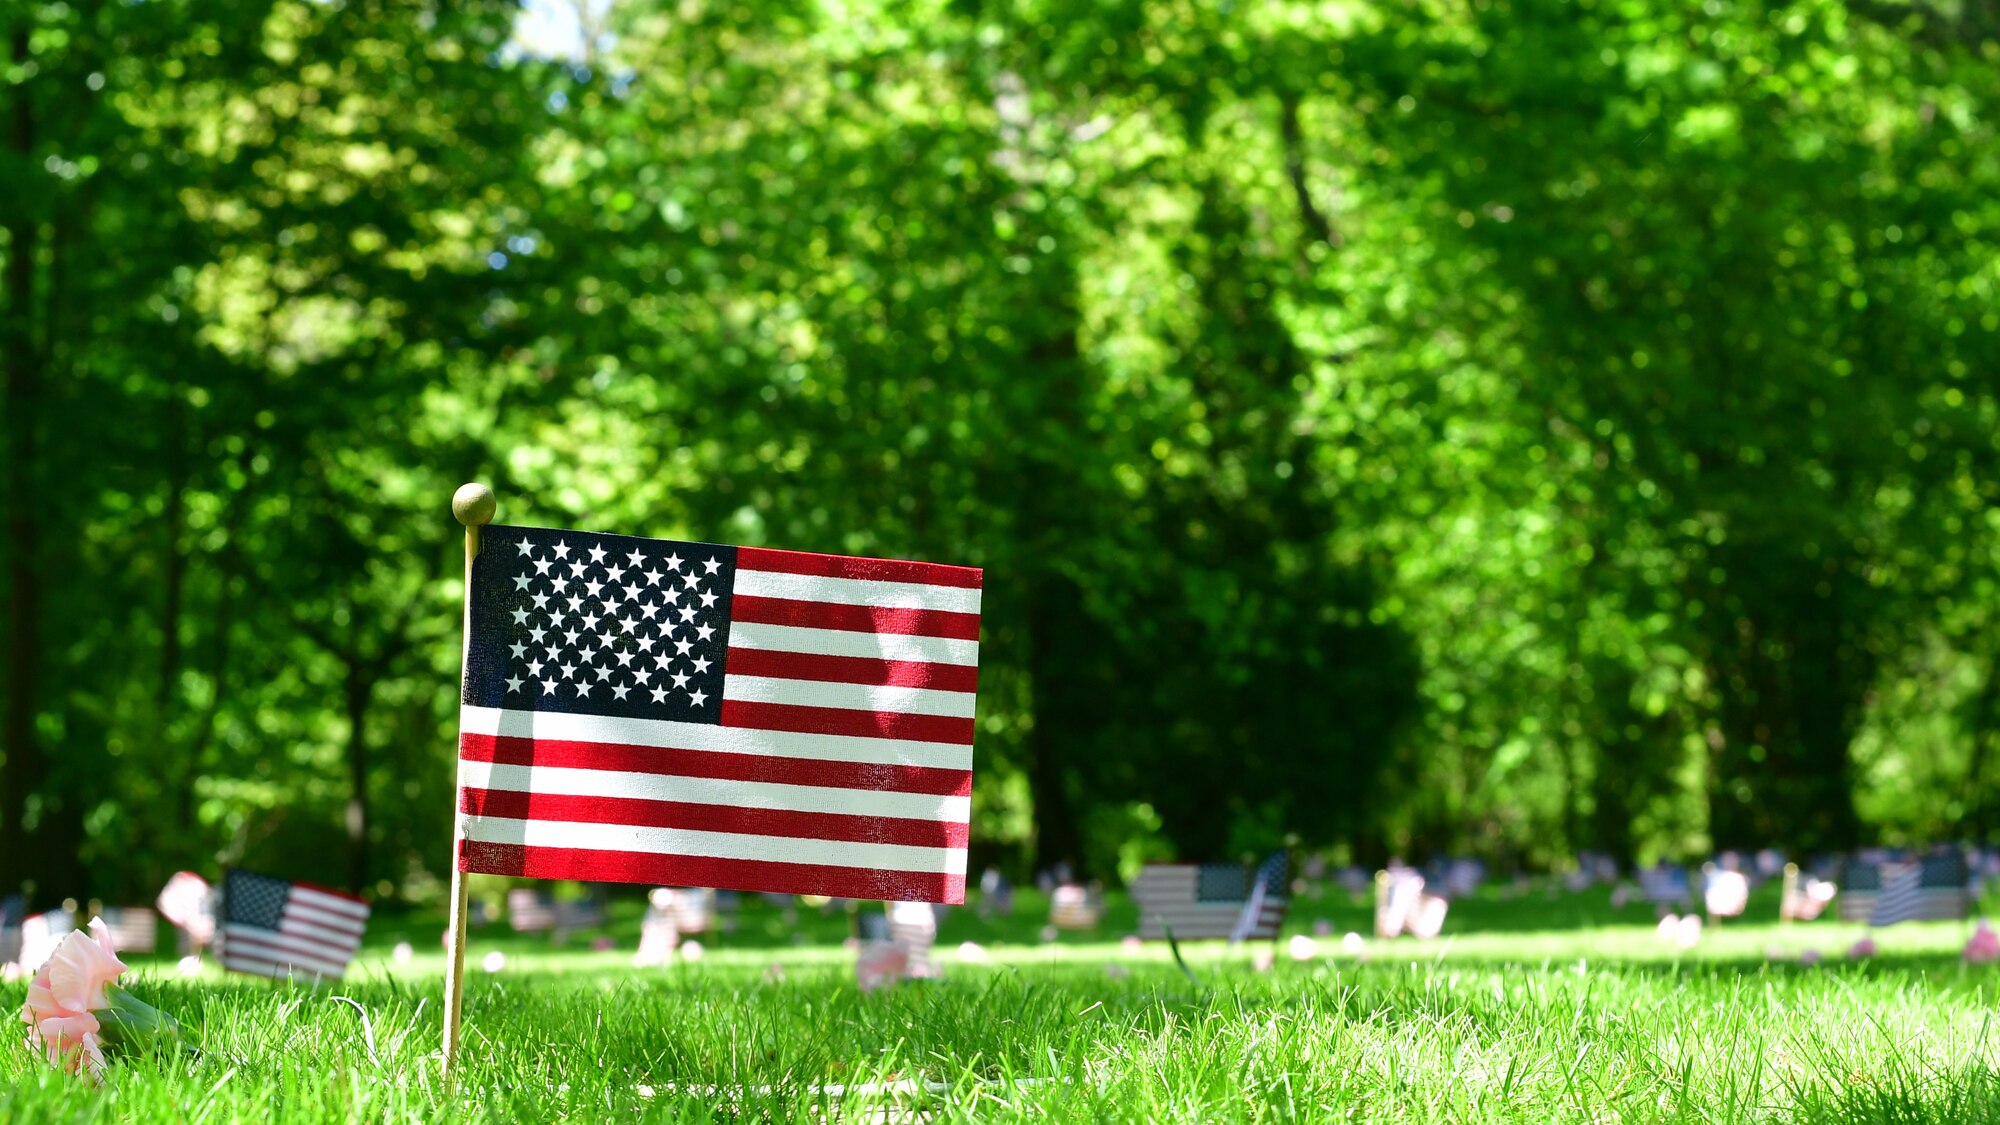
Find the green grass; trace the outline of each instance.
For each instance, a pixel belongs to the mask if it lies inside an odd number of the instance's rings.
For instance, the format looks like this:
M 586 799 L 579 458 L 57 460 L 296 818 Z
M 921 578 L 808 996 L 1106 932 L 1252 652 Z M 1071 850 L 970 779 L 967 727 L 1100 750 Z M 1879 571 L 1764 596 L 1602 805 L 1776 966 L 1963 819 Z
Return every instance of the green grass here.
M 1843 957 L 1859 927 L 1730 925 L 1684 957 L 1653 939 L 1644 907 L 1611 913 L 1602 893 L 1467 902 L 1438 942 L 1373 943 L 1364 961 L 1322 942 L 1319 957 L 1256 973 L 1251 950 L 1210 944 L 1188 950 L 1200 986 L 1189 982 L 1160 947 L 1127 954 L 1115 941 L 1131 915 L 1114 911 L 1101 938 L 1038 942 L 1041 903 L 1024 895 L 1020 917 L 989 924 L 962 910 L 946 921 L 944 979 L 864 996 L 854 989 L 841 914 L 804 916 L 815 942 L 798 947 L 756 903 L 701 963 L 638 971 L 628 964 L 636 905 L 613 915 L 618 954 L 488 933 L 474 937 L 471 961 L 496 948 L 510 953 L 505 972 L 469 971 L 464 1069 L 455 1092 L 438 1082 L 440 959 L 435 916 L 378 920 L 365 967 L 342 986 L 319 989 L 217 977 L 179 981 L 162 962 L 142 964 L 134 990 L 200 1030 L 199 1056 L 117 1062 L 100 1091 L 61 1077 L 20 1049 L 0 1049 L 0 1121 L 803 1120 L 1154 1120 L 1967 1122 L 2000 1119 L 2000 1033 L 1990 1026 L 2000 971 L 1959 964 L 1962 925 L 1910 924 L 1881 934 L 1882 955 L 1858 964 Z M 1323 915 L 1344 931 L 1365 918 L 1365 904 L 1340 900 L 1300 904 L 1296 929 Z M 990 963 L 958 964 L 950 947 L 969 936 L 990 943 Z M 427 949 L 410 964 L 392 965 L 386 950 L 401 935 Z M 1829 956 L 1816 967 L 1795 960 L 1808 947 Z

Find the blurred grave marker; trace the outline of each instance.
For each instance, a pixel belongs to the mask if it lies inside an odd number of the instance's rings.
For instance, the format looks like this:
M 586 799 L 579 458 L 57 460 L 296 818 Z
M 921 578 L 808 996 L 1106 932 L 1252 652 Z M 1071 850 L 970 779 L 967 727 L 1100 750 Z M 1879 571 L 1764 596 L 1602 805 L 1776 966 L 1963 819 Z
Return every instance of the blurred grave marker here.
M 556 926 L 556 915 L 553 897 L 548 891 L 526 888 L 514 888 L 507 893 L 507 906 L 509 925 L 515 933 L 531 933 L 552 931 Z
M 1445 897 L 1427 892 L 1424 876 L 1413 869 L 1399 866 L 1377 873 L 1376 885 L 1375 931 L 1378 937 L 1391 938 L 1406 935 L 1427 939 L 1438 935 L 1449 908 L 1449 902 Z
M 714 926 L 715 904 L 715 892 L 709 888 L 673 888 L 673 915 L 677 931 L 683 935 L 707 933 Z
M 1817 919 L 1838 893 L 1837 884 L 1814 876 L 1803 875 L 1796 864 L 1787 864 L 1784 869 L 1779 918 L 1781 922 L 1808 921 Z
M 1703 905 L 1711 922 L 1723 917 L 1738 917 L 1743 913 L 1747 903 L 1749 885 L 1747 876 L 1740 870 L 1720 868 L 1713 864 L 1704 866 Z
M 197 956 L 213 941 L 216 927 L 212 887 L 206 879 L 191 871 L 180 871 L 172 876 L 156 897 L 155 905 L 160 915 L 177 928 L 179 935 L 179 951 L 184 957 Z
M 937 915 L 930 903 L 898 901 L 885 904 L 889 938 L 903 953 L 905 960 L 904 975 L 913 978 L 929 978 L 938 975 L 930 957 L 936 939 Z
M 679 931 L 676 925 L 673 909 L 675 893 L 671 888 L 654 888 L 648 895 L 649 906 L 643 919 L 639 947 L 633 963 L 640 966 L 662 965 L 671 961 L 679 940 Z
M 1075 882 L 1055 886 L 1051 893 L 1050 924 L 1058 929 L 1077 930 L 1095 929 L 1103 910 L 1101 898 Z

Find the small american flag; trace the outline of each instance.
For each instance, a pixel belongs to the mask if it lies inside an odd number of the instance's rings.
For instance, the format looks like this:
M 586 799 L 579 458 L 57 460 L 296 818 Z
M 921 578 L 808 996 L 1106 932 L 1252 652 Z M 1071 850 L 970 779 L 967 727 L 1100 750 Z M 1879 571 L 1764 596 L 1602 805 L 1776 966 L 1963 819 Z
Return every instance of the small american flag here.
M 227 870 L 223 881 L 219 951 L 224 969 L 269 977 L 317 977 L 340 979 L 359 948 L 371 909 L 364 900 L 341 892 L 242 870 Z
M 1170 928 L 1176 940 L 1221 938 L 1241 941 L 1276 937 L 1287 910 L 1287 861 L 1283 853 L 1276 853 L 1253 873 L 1238 863 L 1214 863 L 1199 865 L 1149 865 L 1143 868 L 1131 891 L 1140 908 L 1141 938 L 1158 939 Z
M 460 869 L 535 878 L 660 883 L 858 898 L 964 902 L 982 576 L 978 569 L 495 525 L 474 562 L 460 741 Z
M 1968 870 L 1963 856 L 1956 852 L 1934 854 L 1915 861 L 1892 862 L 1880 865 L 1880 886 L 1867 921 L 1870 926 L 1880 927 L 1913 920 L 1953 920 L 1965 917 L 1968 904 Z
M 97 915 L 105 924 L 111 936 L 114 948 L 120 952 L 151 953 L 156 950 L 158 916 L 150 909 L 139 907 L 105 907 Z

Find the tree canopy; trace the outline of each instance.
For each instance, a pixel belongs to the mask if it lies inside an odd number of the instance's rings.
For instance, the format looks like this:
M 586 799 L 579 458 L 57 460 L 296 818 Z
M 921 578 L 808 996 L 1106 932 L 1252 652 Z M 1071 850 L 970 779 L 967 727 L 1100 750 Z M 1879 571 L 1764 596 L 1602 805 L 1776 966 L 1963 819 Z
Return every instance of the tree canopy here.
M 2000 722 L 2000 137 L 2000 15 L 1988 5 L 1873 0 L 1301 3 L 649 0 L 535 5 L 577 33 L 559 46 L 520 38 L 514 4 L 352 0 L 20 3 L 0 13 L 0 437 L 4 665 L 0 670 L 0 887 L 108 897 L 146 893 L 172 868 L 236 860 L 383 894 L 430 895 L 448 859 L 460 591 L 451 489 L 476 478 L 496 488 L 503 521 L 955 562 L 987 568 L 973 859 L 1021 870 L 1065 860 L 1107 876 L 1151 855 L 1236 856 L 1289 840 L 1366 859 L 1463 851 L 1544 867 L 1591 848 L 1634 860 L 1764 844 L 1802 850 L 1992 834 Z

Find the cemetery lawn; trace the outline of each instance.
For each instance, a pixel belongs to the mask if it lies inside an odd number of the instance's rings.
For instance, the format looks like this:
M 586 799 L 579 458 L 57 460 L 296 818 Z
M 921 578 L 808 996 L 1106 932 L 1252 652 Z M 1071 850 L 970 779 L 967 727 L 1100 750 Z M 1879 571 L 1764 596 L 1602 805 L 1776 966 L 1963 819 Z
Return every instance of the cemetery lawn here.
M 0 1122 L 528 1121 L 709 1120 L 1417 1121 L 1968 1122 L 2000 1120 L 2000 1032 L 1992 1026 L 2000 969 L 1960 965 L 1964 925 L 1908 924 L 1879 934 L 1880 955 L 1858 963 L 1844 956 L 1859 926 L 1731 924 L 1685 955 L 1655 940 L 1642 907 L 1610 912 L 1600 891 L 1519 901 L 1473 900 L 1434 942 L 1371 943 L 1363 960 L 1322 939 L 1316 957 L 1255 971 L 1250 948 L 1189 947 L 1190 982 L 1162 947 L 1122 951 L 1130 908 L 1115 909 L 1098 936 L 1037 941 L 1039 900 L 1023 894 L 1022 921 L 991 925 L 962 910 L 947 918 L 938 948 L 943 979 L 865 995 L 854 989 L 850 954 L 831 942 L 770 941 L 772 926 L 753 910 L 698 963 L 639 970 L 629 964 L 637 906 L 612 917 L 623 953 L 551 948 L 545 939 L 476 935 L 471 948 L 463 1070 L 455 1092 L 438 1081 L 440 958 L 434 916 L 377 920 L 365 962 L 345 984 L 319 989 L 218 976 L 179 980 L 165 961 L 142 961 L 128 984 L 199 1031 L 199 1055 L 114 1063 L 103 1090 L 66 1079 L 31 1057 L 11 1031 L 0 1046 Z M 1339 930 L 1359 928 L 1365 903 L 1301 903 L 1288 934 L 1328 916 Z M 388 958 L 399 924 L 430 947 L 405 964 Z M 954 946 L 968 936 L 987 943 L 988 960 L 961 963 Z M 836 940 L 842 920 L 808 915 L 806 930 Z M 478 962 L 496 949 L 509 955 L 502 972 L 485 973 Z M 11 1021 L 24 986 L 0 988 Z M 1807 948 L 1826 955 L 1821 965 L 1798 961 Z

